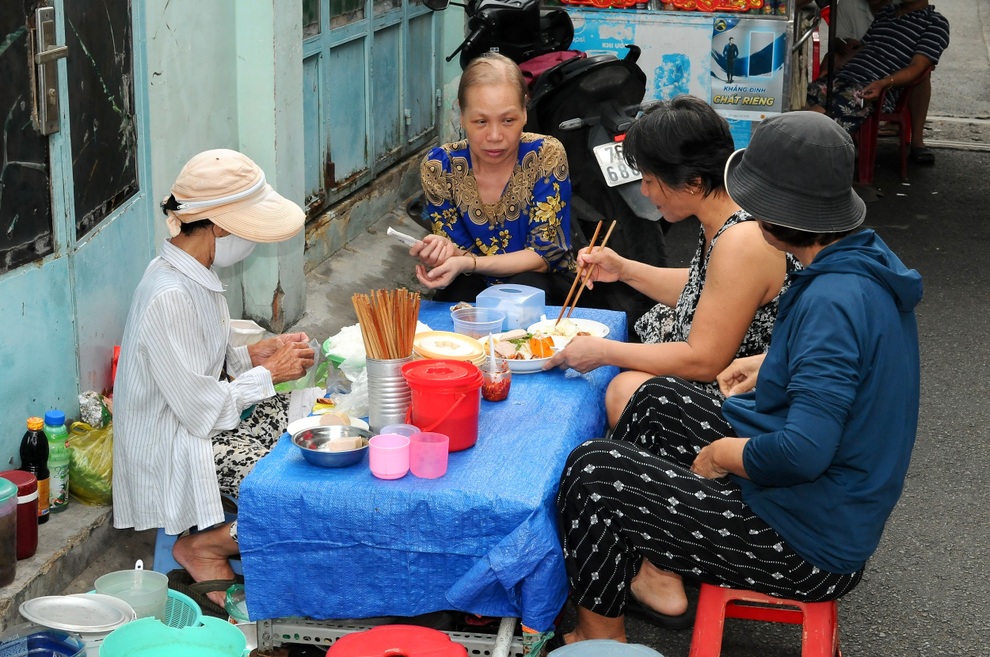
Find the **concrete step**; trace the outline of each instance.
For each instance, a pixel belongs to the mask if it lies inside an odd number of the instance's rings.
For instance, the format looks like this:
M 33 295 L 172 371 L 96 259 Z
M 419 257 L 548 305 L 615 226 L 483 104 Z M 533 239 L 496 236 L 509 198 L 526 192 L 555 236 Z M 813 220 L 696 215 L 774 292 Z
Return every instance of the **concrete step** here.
M 101 555 L 109 551 L 119 537 L 112 528 L 111 507 L 86 506 L 73 500 L 63 512 L 52 514 L 48 522 L 39 526 L 39 544 L 35 556 L 17 562 L 15 582 L 0 590 L 0 628 L 24 622 L 19 613 L 19 605 L 29 599 L 41 596 L 59 594 Z

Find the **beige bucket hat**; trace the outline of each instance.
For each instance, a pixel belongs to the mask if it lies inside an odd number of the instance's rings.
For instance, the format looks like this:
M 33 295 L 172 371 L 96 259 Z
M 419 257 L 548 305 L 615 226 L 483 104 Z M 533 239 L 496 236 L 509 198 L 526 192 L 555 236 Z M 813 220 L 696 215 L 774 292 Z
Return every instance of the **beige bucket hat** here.
M 167 209 L 163 201 L 170 233 L 174 237 L 180 232 L 180 224 L 208 219 L 228 232 L 253 242 L 266 243 L 283 241 L 298 233 L 303 227 L 305 214 L 297 204 L 282 197 L 266 181 L 265 174 L 258 165 L 241 152 L 225 149 L 214 149 L 197 154 L 183 167 L 170 191 L 178 204 L 175 209 Z

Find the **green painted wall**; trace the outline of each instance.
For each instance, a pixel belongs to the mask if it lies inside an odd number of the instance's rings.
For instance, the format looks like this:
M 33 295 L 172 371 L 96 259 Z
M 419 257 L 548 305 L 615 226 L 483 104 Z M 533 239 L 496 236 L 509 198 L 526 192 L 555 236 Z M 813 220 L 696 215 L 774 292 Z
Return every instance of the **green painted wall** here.
M 263 168 L 270 183 L 281 195 L 302 204 L 302 120 L 301 7 L 297 0 L 252 0 L 248 2 L 229 0 L 148 0 L 145 7 L 149 79 L 151 163 L 155 199 L 164 198 L 182 165 L 197 152 L 212 148 L 229 148 L 245 152 Z M 278 245 L 261 245 L 247 261 L 222 272 L 232 317 L 247 317 L 277 331 L 297 320 L 304 313 L 305 285 L 302 261 L 303 239 L 301 235 Z M 167 236 L 163 215 L 155 213 L 156 246 Z

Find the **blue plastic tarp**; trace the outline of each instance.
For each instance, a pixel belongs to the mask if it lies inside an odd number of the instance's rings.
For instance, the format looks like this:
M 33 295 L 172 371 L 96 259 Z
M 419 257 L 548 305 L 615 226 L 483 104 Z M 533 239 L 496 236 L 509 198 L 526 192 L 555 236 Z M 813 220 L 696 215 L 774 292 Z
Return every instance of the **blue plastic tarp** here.
M 572 370 L 514 375 L 508 400 L 499 403 L 481 402 L 478 443 L 471 449 L 451 454 L 446 475 L 434 481 L 415 478 L 411 473 L 396 481 L 374 479 L 365 462 L 346 469 L 325 469 L 307 464 L 285 435 L 242 484 L 239 503 L 239 540 L 251 619 L 302 616 L 320 620 L 388 616 L 412 616 L 440 610 L 457 610 L 487 616 L 513 616 L 537 631 L 550 629 L 567 596 L 567 580 L 557 531 L 555 499 L 564 462 L 572 449 L 585 440 L 604 435 L 604 390 L 618 369 L 607 366 L 581 376 Z M 613 339 L 626 339 L 625 314 L 577 308 L 573 315 L 606 323 Z M 447 304 L 424 302 L 419 318 L 436 330 L 451 330 Z

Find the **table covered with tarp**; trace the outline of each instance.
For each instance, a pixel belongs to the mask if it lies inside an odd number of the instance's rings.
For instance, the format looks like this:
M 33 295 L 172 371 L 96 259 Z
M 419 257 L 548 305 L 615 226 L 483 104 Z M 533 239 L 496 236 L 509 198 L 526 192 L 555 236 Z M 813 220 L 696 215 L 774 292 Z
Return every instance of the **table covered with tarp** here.
M 413 616 L 440 610 L 456 610 L 486 616 L 517 617 L 537 632 L 549 629 L 566 600 L 567 580 L 558 536 L 555 501 L 562 469 L 569 451 L 585 440 L 604 435 L 604 391 L 618 368 L 604 367 L 582 375 L 570 369 L 514 375 L 507 401 L 481 403 L 478 442 L 473 448 L 450 454 L 447 474 L 436 480 L 419 479 L 410 474 L 399 480 L 385 481 L 373 477 L 366 462 L 344 469 L 324 469 L 306 463 L 286 433 L 245 480 L 240 488 L 238 532 L 250 618 L 254 619 L 300 616 L 321 620 L 389 616 Z M 627 331 L 624 313 L 578 308 L 572 316 L 599 321 L 609 327 L 609 338 L 625 340 Z M 448 304 L 423 302 L 419 318 L 436 330 L 452 330 Z M 555 317 L 559 308 L 547 307 L 548 316 Z

